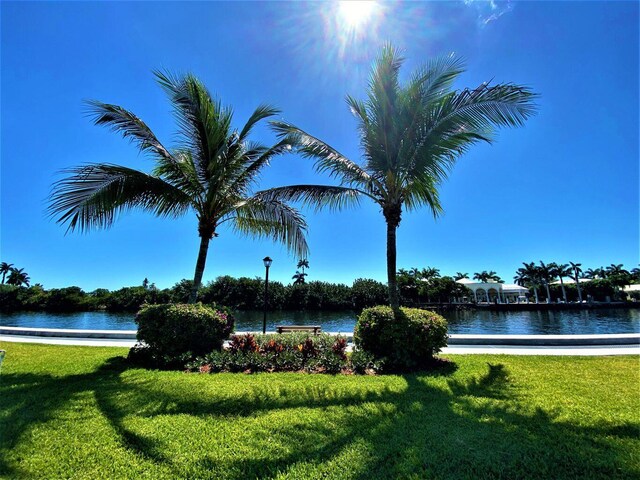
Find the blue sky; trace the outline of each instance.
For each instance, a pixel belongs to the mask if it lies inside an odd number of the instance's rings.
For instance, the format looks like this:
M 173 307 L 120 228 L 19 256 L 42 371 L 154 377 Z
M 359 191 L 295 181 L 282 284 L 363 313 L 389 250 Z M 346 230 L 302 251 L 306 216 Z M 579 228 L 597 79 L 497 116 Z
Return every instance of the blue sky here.
M 362 98 L 372 60 L 385 41 L 391 41 L 405 53 L 404 76 L 429 58 L 454 52 L 467 60 L 467 70 L 455 87 L 474 87 L 486 80 L 526 84 L 540 94 L 539 114 L 522 129 L 501 131 L 496 144 L 477 146 L 461 159 L 440 191 L 446 214 L 435 222 L 427 210 L 404 215 L 398 234 L 398 268 L 434 266 L 444 274 L 493 270 L 509 281 L 522 261 L 582 262 L 586 268 L 623 262 L 630 269 L 639 263 L 639 125 L 638 70 L 639 8 L 637 2 L 466 2 L 382 3 L 355 31 L 340 13 L 338 4 L 296 2 L 173 3 L 1 2 L 1 181 L 0 259 L 22 267 L 45 288 L 78 285 L 87 290 L 140 284 L 145 276 L 162 288 L 193 275 L 199 242 L 194 215 L 177 220 L 161 220 L 142 213 L 124 214 L 110 230 L 68 234 L 45 215 L 46 199 L 60 169 L 86 162 L 112 162 L 150 171 L 152 163 L 125 140 L 103 128 L 93 126 L 84 114 L 83 100 L 94 99 L 121 105 L 142 117 L 165 143 L 171 144 L 175 128 L 168 103 L 150 74 L 157 68 L 193 73 L 235 111 L 236 126 L 240 126 L 259 103 L 278 105 L 286 119 L 321 138 L 352 159 L 360 158 L 355 123 L 344 102 L 346 93 Z M 309 279 L 349 282 L 360 276 L 385 280 L 385 225 L 375 205 L 364 202 L 361 208 L 338 213 L 306 211 L 311 252 Z M 224 229 L 211 244 L 204 281 L 223 275 L 250 276 L 263 275 L 262 257 L 274 257 L 271 278 L 289 283 L 297 261 L 278 245 L 239 237 Z M 291 154 L 275 160 L 263 176 L 260 187 L 330 181 L 314 173 L 309 161 Z M 254 138 L 266 143 L 275 141 L 273 134 L 263 127 Z

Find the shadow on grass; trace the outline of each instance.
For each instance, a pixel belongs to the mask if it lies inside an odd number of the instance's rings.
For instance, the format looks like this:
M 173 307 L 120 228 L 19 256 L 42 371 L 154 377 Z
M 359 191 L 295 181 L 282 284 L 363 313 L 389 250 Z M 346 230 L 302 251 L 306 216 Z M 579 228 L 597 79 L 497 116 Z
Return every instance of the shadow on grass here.
M 165 374 L 149 372 L 122 378 L 127 366 L 122 358 L 114 357 L 92 373 L 58 377 L 42 374 L 3 374 L 0 392 L 1 451 L 7 452 L 19 443 L 22 436 L 33 424 L 47 422 L 77 394 L 88 391 L 93 392 L 100 412 L 111 424 L 120 442 L 132 453 L 168 468 L 176 477 L 184 476 L 183 465 L 177 465 L 161 440 L 144 436 L 127 425 L 126 418 L 150 418 L 162 415 L 187 415 L 204 419 L 213 416 L 232 421 L 241 417 L 253 417 L 292 408 L 291 423 L 271 425 L 271 434 L 280 448 L 269 450 L 269 456 L 257 450 L 248 455 L 222 460 L 206 451 L 198 452 L 188 470 L 203 477 L 222 478 L 265 478 L 304 467 L 305 463 L 321 469 L 334 460 L 343 469 L 345 478 L 393 478 L 638 478 L 637 464 L 630 460 L 634 446 L 629 443 L 638 440 L 638 426 L 629 423 L 583 427 L 561 420 L 555 414 L 519 401 L 519 391 L 511 385 L 507 368 L 502 364 L 488 364 L 486 373 L 466 381 L 450 378 L 456 366 L 428 374 L 403 375 L 399 377 L 406 386 L 399 391 L 388 386 L 361 384 L 351 390 L 331 390 L 331 384 L 314 383 L 313 377 L 304 377 L 310 381 L 288 382 L 281 377 L 277 394 L 248 376 L 242 390 L 216 395 L 199 395 L 197 391 L 185 392 L 182 381 L 165 382 L 160 389 L 155 381 Z M 321 413 L 327 420 L 326 424 L 306 421 L 304 415 L 294 413 L 297 408 L 312 409 Z M 11 477 L 28 475 L 5 462 L 4 455 L 0 459 L 0 474 Z M 431 377 L 446 377 L 436 385 Z M 354 456 L 348 451 L 355 448 L 359 453 Z M 341 477 L 340 471 L 329 472 Z

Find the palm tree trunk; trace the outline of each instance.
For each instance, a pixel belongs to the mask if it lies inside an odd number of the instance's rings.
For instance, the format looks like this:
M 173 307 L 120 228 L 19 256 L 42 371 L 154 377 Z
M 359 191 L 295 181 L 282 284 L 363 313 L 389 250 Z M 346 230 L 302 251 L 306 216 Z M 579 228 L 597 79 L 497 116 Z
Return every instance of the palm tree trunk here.
M 545 303 L 551 303 L 551 300 L 549 287 L 548 282 L 545 281 L 545 285 L 547 296 L 547 302 Z
M 387 220 L 387 267 L 388 281 L 389 299 L 390 305 L 394 311 L 399 309 L 399 301 L 396 277 L 396 231 L 397 227 L 391 224 Z
M 210 239 L 207 235 L 201 237 L 200 247 L 195 270 L 193 285 L 191 293 L 189 299 L 189 303 L 192 304 L 196 302 L 197 298 L 197 294 L 202 282 L 202 279 L 205 267 L 208 250 Z
M 567 299 L 565 287 L 563 282 L 563 278 L 564 277 L 560 276 L 561 287 L 562 289 L 563 297 L 565 304 L 567 301 Z
M 539 302 L 538 293 L 537 291 L 537 287 L 534 287 L 534 291 L 536 303 L 537 305 Z
M 582 303 L 582 295 L 579 281 L 579 277 L 576 272 L 575 279 L 576 285 L 578 292 L 578 294 L 579 302 Z

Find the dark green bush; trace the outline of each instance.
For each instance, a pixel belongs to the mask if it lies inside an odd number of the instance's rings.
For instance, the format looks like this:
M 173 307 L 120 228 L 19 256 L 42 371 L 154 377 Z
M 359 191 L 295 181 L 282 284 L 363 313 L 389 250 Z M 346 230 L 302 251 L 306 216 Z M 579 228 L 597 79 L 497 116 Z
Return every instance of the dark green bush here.
M 386 369 L 394 371 L 403 371 L 419 369 L 427 367 L 433 362 L 434 357 L 441 349 L 447 345 L 447 322 L 443 317 L 431 311 L 409 308 L 401 308 L 394 316 L 394 311 L 388 306 L 378 306 L 363 310 L 357 321 L 354 333 L 354 339 L 357 347 L 373 355 L 375 359 L 383 362 Z
M 157 359 L 165 357 L 172 359 L 188 354 L 195 356 L 202 355 L 221 348 L 224 340 L 228 337 L 233 328 L 233 318 L 228 312 L 217 310 L 211 307 L 200 304 L 163 304 L 144 306 L 138 313 L 135 320 L 138 325 L 137 339 L 145 344 L 152 356 Z

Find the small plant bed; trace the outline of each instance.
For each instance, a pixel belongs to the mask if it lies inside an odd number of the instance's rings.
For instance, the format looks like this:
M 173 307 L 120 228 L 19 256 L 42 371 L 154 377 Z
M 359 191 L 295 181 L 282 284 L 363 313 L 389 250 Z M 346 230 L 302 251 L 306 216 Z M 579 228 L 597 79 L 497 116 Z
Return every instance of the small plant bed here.
M 248 334 L 232 336 L 228 346 L 220 351 L 214 351 L 187 364 L 187 370 L 201 373 L 238 372 L 250 373 L 265 372 L 298 372 L 335 374 L 340 373 L 375 373 L 379 368 L 372 355 L 359 351 L 346 355 L 347 341 L 345 337 L 326 334 L 309 335 L 308 333 L 287 333 L 260 335 Z

